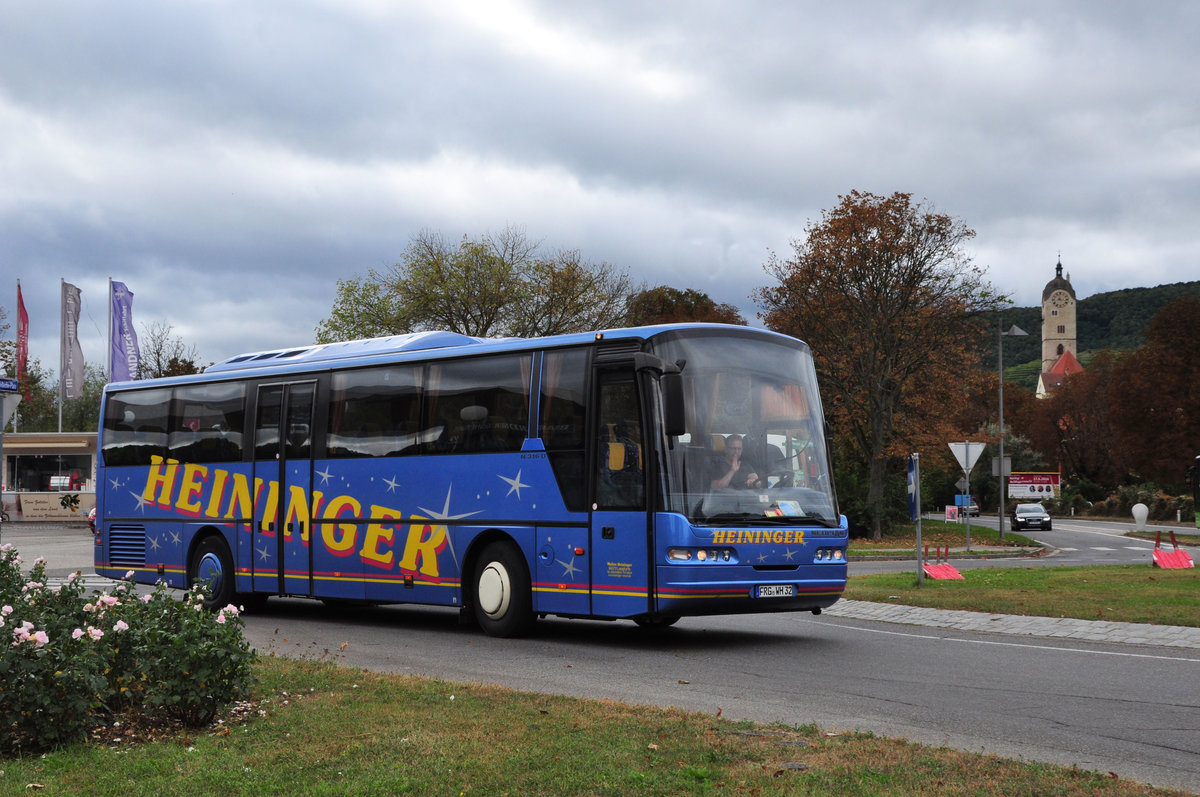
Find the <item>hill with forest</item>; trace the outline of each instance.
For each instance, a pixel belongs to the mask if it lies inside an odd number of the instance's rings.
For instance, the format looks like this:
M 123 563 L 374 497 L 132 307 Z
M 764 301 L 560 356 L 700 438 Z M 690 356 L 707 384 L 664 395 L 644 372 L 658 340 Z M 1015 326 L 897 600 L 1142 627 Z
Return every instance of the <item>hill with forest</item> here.
M 1146 328 L 1163 305 L 1183 296 L 1200 296 L 1200 281 L 1190 281 L 1145 288 L 1132 288 L 1096 294 L 1077 301 L 1077 342 L 1080 361 L 1085 365 L 1097 353 L 1105 350 L 1118 352 L 1135 350 L 1144 344 Z M 1028 333 L 1028 337 L 1009 336 L 1004 339 L 1004 358 L 1006 378 L 1035 390 L 1040 370 L 1041 346 L 1041 306 L 1033 307 L 1015 307 L 1002 311 L 1001 322 L 1006 331 L 1014 324 Z M 992 331 L 985 364 L 994 369 L 997 364 L 997 347 L 996 322 L 993 316 L 989 321 Z

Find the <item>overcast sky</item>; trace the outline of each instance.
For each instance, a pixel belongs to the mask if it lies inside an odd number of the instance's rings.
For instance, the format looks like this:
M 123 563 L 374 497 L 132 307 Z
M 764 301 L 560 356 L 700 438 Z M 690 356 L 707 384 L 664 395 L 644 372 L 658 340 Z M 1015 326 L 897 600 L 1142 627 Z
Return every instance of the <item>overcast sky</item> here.
M 751 292 L 770 283 L 761 266 L 849 191 L 910 192 L 977 231 L 969 252 L 994 286 L 1023 306 L 1036 304 L 1060 254 L 1080 298 L 1114 289 L 1200 279 L 1200 46 L 1200 2 L 788 2 L 452 0 L 212 0 L 208 2 L 45 1 L 0 3 L 0 300 L 15 334 L 17 278 L 31 319 L 31 355 L 57 374 L 60 277 L 83 289 L 82 347 L 88 362 L 103 363 L 109 276 L 133 290 L 136 327 L 165 322 L 208 363 L 242 352 L 308 343 L 331 307 L 337 280 L 394 264 L 413 235 L 425 227 L 454 239 L 518 226 L 550 248 L 579 248 L 585 258 L 628 269 L 636 281 L 702 290 L 759 324 Z

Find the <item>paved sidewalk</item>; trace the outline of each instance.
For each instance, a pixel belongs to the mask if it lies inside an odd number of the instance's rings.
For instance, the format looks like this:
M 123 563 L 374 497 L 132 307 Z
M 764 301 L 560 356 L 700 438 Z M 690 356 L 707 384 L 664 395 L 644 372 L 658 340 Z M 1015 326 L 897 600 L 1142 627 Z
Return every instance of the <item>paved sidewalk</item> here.
M 850 600 L 841 600 L 823 612 L 833 616 L 885 622 L 1017 635 L 1077 639 L 1092 641 L 1200 649 L 1200 628 L 1132 623 L 996 614 L 981 612 L 936 609 Z

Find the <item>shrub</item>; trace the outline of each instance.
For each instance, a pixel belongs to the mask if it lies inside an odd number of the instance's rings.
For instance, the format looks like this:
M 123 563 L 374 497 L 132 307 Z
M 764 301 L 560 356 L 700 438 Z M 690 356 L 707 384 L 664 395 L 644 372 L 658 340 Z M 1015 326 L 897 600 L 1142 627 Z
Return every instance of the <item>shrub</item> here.
M 81 739 L 97 715 L 122 710 L 162 711 L 193 727 L 207 723 L 218 712 L 250 691 L 253 654 L 241 631 L 244 627 L 237 608 L 230 605 L 213 614 L 201 610 L 207 587 L 198 586 L 177 600 L 162 582 L 150 594 L 138 595 L 129 584 L 118 584 L 112 591 L 87 595 L 77 572 L 56 589 L 47 584 L 44 560 L 35 562 L 26 576 L 21 573 L 21 559 L 11 545 L 0 546 L 0 751 L 31 751 L 53 747 Z
M 143 706 L 163 711 L 192 727 L 209 723 L 216 713 L 233 701 L 248 694 L 252 681 L 251 667 L 254 656 L 242 634 L 243 623 L 238 607 L 228 605 L 212 614 L 202 609 L 208 588 L 197 584 L 181 601 L 175 600 L 161 583 L 139 608 L 138 629 L 134 634 L 134 674 L 142 680 L 135 684 Z
M 73 605 L 83 591 L 79 580 L 71 579 L 59 592 L 46 588 L 45 561 L 37 561 L 23 580 L 19 568 L 22 559 L 6 544 L 0 551 L 0 645 L 0 749 L 42 749 L 74 741 L 82 737 L 104 685 L 102 658 L 92 646 L 72 637 L 70 628 Z
M 1172 496 L 1164 492 L 1153 484 L 1124 485 L 1103 501 L 1098 502 L 1089 510 L 1088 514 L 1098 516 L 1121 518 L 1130 518 L 1133 506 L 1138 503 L 1146 504 L 1148 510 L 1148 520 L 1172 522 L 1179 518 L 1186 522 L 1190 522 L 1194 516 L 1195 506 L 1193 496 Z

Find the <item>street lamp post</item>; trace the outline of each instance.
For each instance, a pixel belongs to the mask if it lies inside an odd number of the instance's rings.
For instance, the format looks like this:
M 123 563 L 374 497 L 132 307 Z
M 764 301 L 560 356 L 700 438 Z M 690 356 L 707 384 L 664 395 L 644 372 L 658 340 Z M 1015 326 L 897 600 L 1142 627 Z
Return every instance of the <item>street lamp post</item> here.
M 1003 336 L 1029 336 L 1026 332 L 1014 324 L 1009 330 L 1003 330 L 998 318 L 998 344 L 999 400 L 999 463 L 1000 493 L 998 517 L 999 538 L 1004 539 L 1005 529 L 1005 512 L 1007 501 L 1007 475 L 1005 471 L 1004 448 L 1004 421 L 1003 390 L 1004 378 L 1003 355 Z

